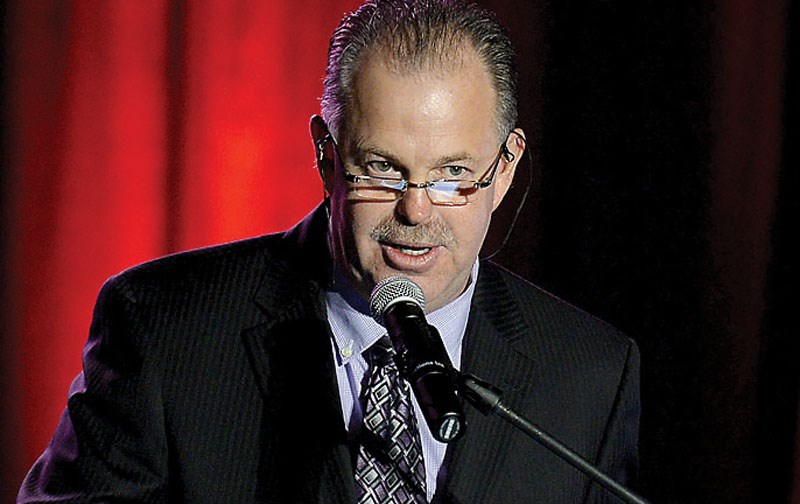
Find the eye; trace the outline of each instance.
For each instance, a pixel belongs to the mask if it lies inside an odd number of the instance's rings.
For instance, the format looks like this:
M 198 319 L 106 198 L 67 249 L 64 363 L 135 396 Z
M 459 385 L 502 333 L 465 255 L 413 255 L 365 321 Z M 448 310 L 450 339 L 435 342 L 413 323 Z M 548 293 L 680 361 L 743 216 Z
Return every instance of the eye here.
M 391 162 L 385 161 L 379 161 L 370 161 L 365 163 L 366 173 L 367 175 L 371 175 L 385 177 L 400 177 L 401 175 L 399 171 Z
M 450 166 L 442 167 L 441 172 L 443 178 L 448 179 L 453 179 L 466 178 L 470 172 L 466 167 L 455 165 Z

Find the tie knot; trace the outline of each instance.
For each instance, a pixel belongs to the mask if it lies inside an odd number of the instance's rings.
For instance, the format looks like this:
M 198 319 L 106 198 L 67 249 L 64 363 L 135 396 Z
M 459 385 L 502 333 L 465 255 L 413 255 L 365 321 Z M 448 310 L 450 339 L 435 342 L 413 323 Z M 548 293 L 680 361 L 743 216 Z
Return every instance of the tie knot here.
M 370 347 L 369 352 L 370 359 L 375 365 L 380 366 L 394 365 L 394 361 L 395 351 L 388 336 L 383 336 Z

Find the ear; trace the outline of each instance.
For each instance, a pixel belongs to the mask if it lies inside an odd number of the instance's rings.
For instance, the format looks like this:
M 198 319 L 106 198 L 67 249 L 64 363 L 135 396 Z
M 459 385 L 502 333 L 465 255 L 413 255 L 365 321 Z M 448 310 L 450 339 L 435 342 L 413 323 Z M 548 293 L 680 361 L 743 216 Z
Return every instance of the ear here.
M 332 190 L 332 184 L 334 169 L 334 145 L 327 126 L 324 120 L 318 115 L 312 115 L 310 122 L 310 132 L 314 144 L 316 164 L 326 192 L 330 194 Z
M 516 168 L 524 153 L 526 146 L 524 131 L 516 127 L 506 140 L 506 146 L 509 154 L 502 155 L 495 175 L 493 203 L 492 210 L 493 212 L 501 203 L 509 189 L 513 180 Z

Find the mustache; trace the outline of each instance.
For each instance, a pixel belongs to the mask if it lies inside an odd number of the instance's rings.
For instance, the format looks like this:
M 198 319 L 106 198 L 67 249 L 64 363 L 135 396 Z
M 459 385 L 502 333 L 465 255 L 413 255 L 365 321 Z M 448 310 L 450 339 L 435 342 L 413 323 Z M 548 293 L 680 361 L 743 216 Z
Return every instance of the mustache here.
M 373 229 L 370 234 L 371 239 L 382 242 L 413 244 L 421 244 L 437 246 L 451 246 L 455 244 L 455 238 L 449 227 L 442 221 L 437 219 L 423 224 L 412 226 L 403 225 L 392 217 L 388 217 L 376 225 Z

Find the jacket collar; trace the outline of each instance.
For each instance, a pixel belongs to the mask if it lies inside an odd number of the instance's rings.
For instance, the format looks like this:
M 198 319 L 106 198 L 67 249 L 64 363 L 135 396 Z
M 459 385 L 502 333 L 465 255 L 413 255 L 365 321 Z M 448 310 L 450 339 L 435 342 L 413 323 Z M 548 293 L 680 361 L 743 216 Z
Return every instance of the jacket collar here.
M 283 234 L 274 236 L 273 246 L 265 254 L 265 273 L 253 299 L 265 315 L 264 322 L 243 332 L 242 336 L 263 402 L 261 455 L 258 476 L 258 496 L 265 501 L 334 502 L 350 502 L 354 500 L 354 486 L 351 461 L 341 410 L 332 356 L 330 332 L 321 291 L 330 281 L 331 263 L 325 239 L 327 235 L 327 217 L 321 205 L 296 226 Z
M 326 209 L 327 202 L 323 202 L 294 227 L 284 233 L 274 236 L 275 241 L 269 251 L 265 251 L 265 261 L 267 267 L 261 283 L 254 296 L 254 301 L 270 318 L 299 317 L 310 315 L 320 307 L 316 304 L 308 304 L 308 301 L 316 301 L 322 290 L 332 282 L 333 265 L 327 242 L 328 224 Z
M 484 262 L 481 267 L 470 313 L 470 319 L 465 337 L 461 369 L 478 377 L 500 388 L 503 392 L 503 403 L 515 409 L 524 400 L 527 385 L 532 383 L 535 364 L 519 347 L 518 342 L 523 336 L 525 331 L 518 308 L 497 267 L 492 264 Z M 513 453 L 514 428 L 500 419 L 484 415 L 470 405 L 465 405 L 467 428 L 465 435 L 449 450 L 446 465 L 448 473 L 444 486 L 437 491 L 437 502 L 489 502 L 492 495 L 497 495 L 496 482 L 503 480 L 500 473 L 505 465 L 500 457 L 505 453 Z M 486 439 L 492 439 L 493 449 L 487 449 Z M 475 478 L 476 473 L 482 474 L 482 478 Z

